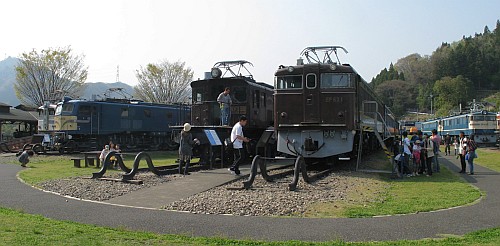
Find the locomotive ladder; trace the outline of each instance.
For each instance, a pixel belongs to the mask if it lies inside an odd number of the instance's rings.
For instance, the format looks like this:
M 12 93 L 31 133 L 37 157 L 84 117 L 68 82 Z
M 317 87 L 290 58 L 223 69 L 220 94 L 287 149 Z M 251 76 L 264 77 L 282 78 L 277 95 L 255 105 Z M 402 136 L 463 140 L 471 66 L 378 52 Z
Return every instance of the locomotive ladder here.
M 381 145 L 388 160 L 391 165 L 393 165 L 392 170 L 392 174 L 397 173 L 398 177 L 397 167 L 390 152 L 389 151 L 382 137 L 378 131 L 377 123 L 379 117 L 384 126 L 385 132 L 387 132 L 388 127 L 385 121 L 381 116 L 378 111 L 378 104 L 374 101 L 363 101 L 363 108 L 362 115 L 365 115 L 364 106 L 366 104 L 375 104 L 376 109 L 375 110 L 373 120 L 373 124 L 369 124 L 362 122 L 360 125 L 361 129 L 360 130 L 360 136 L 358 148 L 358 154 L 357 158 L 356 171 L 358 171 L 359 166 L 361 162 L 362 155 L 363 135 L 363 131 L 368 130 L 373 130 L 374 134 Z

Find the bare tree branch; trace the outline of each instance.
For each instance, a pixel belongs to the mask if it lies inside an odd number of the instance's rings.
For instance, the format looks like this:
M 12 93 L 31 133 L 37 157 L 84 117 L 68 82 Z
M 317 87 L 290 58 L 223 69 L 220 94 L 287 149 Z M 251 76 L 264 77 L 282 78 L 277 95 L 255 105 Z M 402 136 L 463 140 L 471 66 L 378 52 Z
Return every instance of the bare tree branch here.
M 185 68 L 185 62 L 179 62 L 171 63 L 165 60 L 157 64 L 150 63 L 136 71 L 136 76 L 139 82 L 137 86 L 134 87 L 137 97 L 142 100 L 150 102 L 161 103 L 174 103 L 187 102 L 191 93 L 190 87 L 189 86 L 193 76 L 193 71 L 189 68 Z
M 16 78 L 17 82 L 14 86 L 18 99 L 25 104 L 33 106 L 43 105 L 45 101 L 56 100 L 55 96 L 78 96 L 82 93 L 83 85 L 86 80 L 88 72 L 87 71 L 88 67 L 84 65 L 83 60 L 84 56 L 72 56 L 70 47 L 63 48 L 59 48 L 43 50 L 39 53 L 35 50 L 21 55 L 20 63 L 16 66 Z

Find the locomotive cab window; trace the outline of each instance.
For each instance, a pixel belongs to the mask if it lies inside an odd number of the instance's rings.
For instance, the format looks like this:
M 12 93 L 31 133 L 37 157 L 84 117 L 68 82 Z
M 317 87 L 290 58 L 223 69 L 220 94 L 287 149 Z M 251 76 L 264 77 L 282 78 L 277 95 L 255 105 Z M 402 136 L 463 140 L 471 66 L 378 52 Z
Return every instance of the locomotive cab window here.
M 247 101 L 247 97 L 246 88 L 244 87 L 233 87 L 231 91 L 232 97 L 236 103 L 244 103 Z
M 288 76 L 278 76 L 276 77 L 275 86 L 276 89 L 302 89 L 302 76 L 300 75 L 292 75 Z
M 316 88 L 316 75 L 314 74 L 308 74 L 306 77 L 306 86 L 308 89 L 312 89 Z
M 74 105 L 75 104 L 69 103 L 65 103 L 67 104 L 63 104 L 62 108 L 62 112 L 67 112 L 71 113 L 73 111 Z
M 320 83 L 321 88 L 339 88 L 352 87 L 351 82 L 351 78 L 350 74 L 342 73 L 323 73 L 325 74 L 321 74 L 321 85 Z

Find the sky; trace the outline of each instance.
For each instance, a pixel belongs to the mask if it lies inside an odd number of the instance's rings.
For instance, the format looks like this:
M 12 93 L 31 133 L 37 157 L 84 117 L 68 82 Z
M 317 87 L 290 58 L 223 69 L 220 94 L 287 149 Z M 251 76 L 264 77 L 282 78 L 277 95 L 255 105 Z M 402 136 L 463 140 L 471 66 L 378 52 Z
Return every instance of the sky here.
M 341 56 L 341 62 L 351 64 L 365 80 L 369 81 L 392 62 L 411 54 L 430 55 L 443 42 L 459 41 L 463 35 L 468 36 L 483 32 L 486 25 L 493 30 L 500 15 L 500 1 L 490 0 L 467 1 L 461 0 L 378 1 L 297 0 L 174 0 L 97 0 L 72 0 L 18 0 L 2 2 L 0 9 L 0 61 L 10 56 L 17 57 L 24 52 L 70 46 L 75 55 L 84 55 L 84 61 L 88 68 L 87 82 L 115 82 L 119 70 L 119 81 L 132 85 L 137 85 L 136 71 L 150 63 L 182 61 L 194 71 L 194 79 L 202 78 L 217 61 L 246 60 L 254 64 L 249 69 L 256 80 L 272 84 L 275 71 L 279 65 L 294 65 L 304 47 L 337 45 L 345 47 L 350 53 Z

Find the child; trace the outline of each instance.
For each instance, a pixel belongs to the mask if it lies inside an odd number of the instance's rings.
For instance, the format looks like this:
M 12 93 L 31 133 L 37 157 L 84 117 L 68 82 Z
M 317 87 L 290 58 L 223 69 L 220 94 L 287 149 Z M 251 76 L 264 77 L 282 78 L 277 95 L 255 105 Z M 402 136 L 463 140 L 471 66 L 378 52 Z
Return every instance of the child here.
M 413 176 L 418 175 L 418 171 L 416 171 L 421 169 L 420 155 L 421 157 L 421 149 L 420 140 L 416 140 L 414 145 L 413 148 L 413 154 L 415 162 L 415 167 L 413 171 Z
M 107 155 L 110 151 L 110 147 L 109 145 L 105 145 L 104 149 L 102 150 L 99 158 L 102 164 L 104 165 L 104 161 Z
M 458 157 L 459 152 L 458 151 L 459 147 L 459 143 L 457 138 L 455 135 L 453 143 L 455 152 L 454 152 L 458 159 Z
M 34 154 L 35 153 L 31 150 L 25 150 L 27 151 L 23 151 L 21 155 L 20 155 L 18 159 L 21 164 L 22 167 L 26 167 L 27 163 L 29 163 L 29 157 L 33 156 Z

